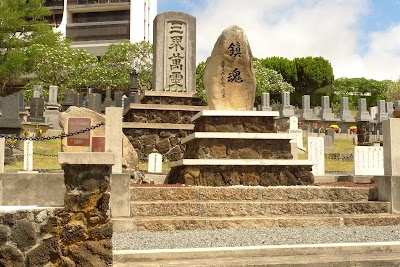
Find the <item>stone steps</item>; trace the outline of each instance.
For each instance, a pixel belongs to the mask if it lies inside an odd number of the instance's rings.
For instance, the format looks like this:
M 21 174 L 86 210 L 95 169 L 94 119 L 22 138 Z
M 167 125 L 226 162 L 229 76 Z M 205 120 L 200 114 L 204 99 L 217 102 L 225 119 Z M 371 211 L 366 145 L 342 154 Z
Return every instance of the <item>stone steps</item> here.
M 153 266 L 164 267 L 180 266 L 178 267 L 193 266 L 222 266 L 226 267 L 247 266 L 253 266 L 306 267 L 318 267 L 322 266 L 337 267 L 348 267 L 352 266 L 367 267 L 389 267 L 400 266 L 400 260 L 399 251 L 400 247 L 399 242 L 380 242 L 382 243 L 345 244 L 290 245 L 282 246 L 244 247 L 222 248 L 184 249 L 158 250 L 132 251 L 114 251 L 114 267 L 136 266 L 147 267 Z
M 113 225 L 114 231 L 119 232 L 154 231 L 196 230 L 238 229 L 248 229 L 278 227 L 314 227 L 367 226 L 379 226 L 400 224 L 400 215 L 384 214 L 379 213 L 375 214 L 357 214 L 327 215 L 326 214 L 301 216 L 295 215 L 269 216 L 258 216 L 244 217 L 240 216 L 224 217 L 201 217 L 195 216 L 187 217 L 157 217 L 113 218 Z

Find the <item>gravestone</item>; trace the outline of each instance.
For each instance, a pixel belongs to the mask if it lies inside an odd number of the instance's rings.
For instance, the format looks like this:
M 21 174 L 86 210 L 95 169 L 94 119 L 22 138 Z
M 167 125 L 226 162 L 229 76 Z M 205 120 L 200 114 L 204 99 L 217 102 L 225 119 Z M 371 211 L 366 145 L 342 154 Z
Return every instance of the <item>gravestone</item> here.
M 295 115 L 294 112 L 293 106 L 290 103 L 290 93 L 288 92 L 282 92 L 281 95 L 282 101 L 282 105 L 280 109 L 280 116 L 281 118 L 286 117 L 290 117 Z
M 319 106 L 317 106 L 313 108 L 314 116 L 318 118 L 319 118 L 322 110 L 323 109 Z
M 36 97 L 34 94 L 34 97 L 39 98 L 43 98 L 43 86 L 41 85 L 34 85 L 33 88 L 33 92 L 38 92 L 38 94 Z
M 384 164 L 383 147 L 377 146 L 356 146 L 354 149 L 354 175 L 384 175 Z
M 90 93 L 88 96 L 88 108 L 92 110 L 98 112 L 96 113 L 101 113 L 101 94 L 95 93 Z
M 49 88 L 49 99 L 47 105 L 58 106 L 58 86 L 50 85 Z
M 311 109 L 310 102 L 310 95 L 303 95 L 302 98 L 302 107 L 301 116 L 301 120 L 305 120 L 316 119 L 316 117 L 314 114 L 313 110 Z
M 319 115 L 320 119 L 326 121 L 334 121 L 335 119 L 334 115 L 332 112 L 332 108 L 330 107 L 330 103 L 329 96 L 322 96 L 321 99 L 321 111 Z
M 17 93 L 4 97 L 0 97 L 1 106 L 0 129 L 0 133 L 5 134 L 15 135 L 19 136 L 20 131 L 21 127 L 21 121 L 19 117 L 19 106 L 18 108 L 19 98 Z
M 52 85 L 50 86 L 49 87 L 49 100 L 47 104 L 46 105 L 46 109 L 44 113 L 45 121 L 45 123 L 49 124 L 49 129 L 52 129 L 61 130 L 60 126 L 59 125 L 59 114 L 58 93 L 58 86 L 54 86 Z
M 19 104 L 18 102 L 19 112 L 24 112 L 24 113 L 26 112 L 25 107 L 25 99 L 24 94 L 25 93 L 21 92 L 16 93 L 18 94 Z
M 372 106 L 374 107 L 370 107 L 370 112 L 372 120 L 374 120 L 375 122 L 378 112 L 378 107 L 376 106 Z
M 358 100 L 358 112 L 356 118 L 357 121 L 371 121 L 371 116 L 368 110 L 367 109 L 367 103 L 365 98 L 361 98 L 359 99 Z
M 262 93 L 261 100 L 261 111 L 272 111 L 272 107 L 270 105 L 270 94 L 268 93 Z
M 397 101 L 394 101 L 393 105 L 394 103 L 394 109 L 398 107 L 399 105 L 400 107 L 400 100 L 395 100 Z
M 151 173 L 162 173 L 162 155 L 158 153 L 153 153 L 149 154 L 148 168 L 148 172 Z
M 325 130 L 325 135 L 327 135 L 331 136 L 332 142 L 333 144 L 335 136 L 335 132 L 332 128 L 328 128 L 326 129 Z
M 122 102 L 122 98 L 123 94 L 121 91 L 118 91 L 114 92 L 114 103 L 115 107 L 121 107 L 123 106 Z
M 332 149 L 333 147 L 333 140 L 332 136 L 329 135 L 325 135 L 324 138 L 324 148 L 327 149 Z
M 35 98 L 35 97 L 30 100 L 30 114 L 27 119 L 28 122 L 41 123 L 45 123 L 44 110 L 45 103 L 43 98 Z
M 377 108 L 378 110 L 375 117 L 375 120 L 379 122 L 383 122 L 381 121 L 388 118 L 388 114 L 386 110 L 386 107 L 385 100 L 378 100 L 377 103 Z
M 24 171 L 32 171 L 33 169 L 33 141 L 31 140 L 25 140 L 24 143 Z
M 252 111 L 254 106 L 256 83 L 253 67 L 251 50 L 246 36 L 242 29 L 237 26 L 230 26 L 222 32 L 214 46 L 211 56 L 206 63 L 203 79 L 208 101 L 209 109 L 214 110 L 236 110 L 240 111 L 245 110 Z
M 324 148 L 324 138 L 322 137 L 308 137 L 308 159 L 313 162 L 315 163 L 312 168 L 312 173 L 315 175 L 325 175 L 325 168 L 324 163 L 325 165 Z
M 388 118 L 392 118 L 393 117 L 394 107 L 394 103 L 392 102 L 386 102 L 386 111 L 388 115 Z
M 91 119 L 89 118 L 69 118 L 68 121 L 68 133 L 72 133 L 91 127 Z M 67 137 L 67 145 L 70 146 L 90 146 L 90 131 L 88 131 Z
M 173 11 L 158 14 L 155 18 L 153 25 L 154 31 L 153 38 L 153 58 L 154 62 L 153 67 L 153 87 L 155 91 L 188 92 L 195 92 L 196 88 L 196 24 L 196 18 L 186 13 Z
M 302 130 L 298 128 L 298 117 L 295 116 L 291 116 L 289 119 L 289 128 L 287 132 L 296 135 L 296 139 L 297 147 L 298 147 L 302 149 L 304 148 L 303 145 L 303 137 Z
M 342 97 L 340 100 L 340 105 L 339 118 L 344 122 L 355 122 L 355 120 L 351 113 L 351 112 L 349 109 L 349 102 L 348 97 Z
M 76 94 L 76 106 L 79 107 L 85 107 L 84 94 L 85 93 L 79 92 L 77 93 Z
M 66 111 L 70 106 L 76 106 L 77 102 L 77 98 L 75 93 L 70 89 L 69 89 L 64 93 L 64 97 L 62 105 L 62 111 Z
M 114 106 L 114 102 L 112 101 L 111 94 L 111 89 L 112 88 L 108 87 L 106 89 L 106 95 L 105 99 L 103 103 L 103 110 L 105 110 L 105 108 L 109 107 Z

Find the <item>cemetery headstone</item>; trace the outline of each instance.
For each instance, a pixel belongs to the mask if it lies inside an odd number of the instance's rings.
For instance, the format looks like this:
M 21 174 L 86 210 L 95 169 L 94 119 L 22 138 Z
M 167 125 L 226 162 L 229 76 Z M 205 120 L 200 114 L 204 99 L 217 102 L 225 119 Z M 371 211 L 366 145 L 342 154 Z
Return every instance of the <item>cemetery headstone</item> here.
M 373 120 L 377 120 L 376 119 L 378 112 L 378 107 L 376 106 L 372 106 L 374 107 L 370 107 L 370 111 L 371 117 Z
M 394 103 L 392 102 L 386 102 L 386 111 L 388 115 L 388 119 L 389 118 L 393 117 L 394 107 Z
M 358 100 L 358 112 L 356 118 L 357 121 L 371 121 L 371 116 L 368 110 L 367 109 L 367 103 L 365 98 L 361 98 L 359 99 Z
M 76 106 L 81 107 L 85 107 L 84 94 L 80 92 L 79 91 L 76 95 Z
M 47 105 L 51 105 L 58 106 L 58 86 L 50 85 L 49 88 L 49 99 Z
M 394 100 L 394 109 L 398 107 L 399 105 L 400 107 L 400 100 L 396 100 L 395 102 Z
M 6 96 L 7 97 L 0 97 L 1 106 L 0 129 L 0 133 L 7 134 L 19 135 L 20 130 L 21 126 L 21 121 L 19 117 L 19 107 L 18 109 L 19 98 L 18 96 L 15 92 L 14 94 Z
M 101 94 L 95 93 L 90 93 L 88 96 L 88 108 L 99 113 L 101 113 Z
M 334 121 L 335 119 L 334 115 L 332 112 L 332 108 L 330 107 L 330 103 L 329 96 L 322 96 L 321 99 L 321 107 L 322 109 L 320 113 L 320 119 L 324 120 L 325 121 Z
M 230 26 L 222 32 L 214 46 L 211 56 L 206 63 L 203 79 L 208 101 L 209 109 L 214 110 L 253 110 L 255 97 L 256 83 L 253 68 L 252 60 L 253 56 L 246 36 L 242 29 L 237 26 Z
M 69 118 L 68 121 L 68 133 L 72 133 L 91 127 L 91 119 L 89 118 Z M 67 145 L 70 146 L 90 146 L 90 131 L 85 131 L 87 132 L 76 134 L 78 135 L 69 136 L 67 139 Z
M 162 155 L 158 153 L 150 153 L 148 159 L 149 157 L 148 166 L 148 172 L 151 173 L 162 173 Z
M 355 120 L 351 113 L 351 112 L 349 109 L 349 102 L 348 97 L 342 97 L 340 100 L 340 105 L 339 118 L 344 122 L 354 122 Z
M 356 146 L 354 149 L 354 171 L 355 175 L 384 175 L 384 164 L 383 147 L 377 146 Z
M 321 116 L 322 108 L 319 106 L 317 106 L 313 108 L 314 116 L 319 118 Z
M 272 111 L 272 107 L 270 105 L 270 94 L 268 93 L 262 93 L 261 100 L 261 111 Z
M 332 142 L 333 144 L 335 136 L 335 132 L 334 129 L 330 128 L 326 128 L 328 129 L 325 129 L 325 135 L 327 135 L 331 136 Z
M 70 106 L 76 106 L 77 102 L 76 95 L 71 89 L 68 89 L 64 94 L 64 99 L 62 105 L 62 111 L 66 111 Z
M 27 119 L 28 122 L 41 123 L 45 123 L 44 110 L 44 105 L 45 103 L 43 98 L 35 98 L 35 97 L 30 100 L 30 113 Z
M 333 140 L 332 136 L 329 135 L 325 135 L 324 138 L 324 148 L 327 149 L 332 149 L 333 147 Z
M 303 137 L 302 130 L 298 128 L 298 117 L 294 116 L 291 116 L 289 119 L 289 126 L 288 133 L 291 133 L 296 135 L 296 141 L 297 145 L 296 150 L 298 146 L 301 149 L 305 148 L 303 146 Z
M 114 94 L 114 103 L 115 107 L 122 107 L 122 99 L 123 93 L 120 91 L 116 91 Z
M 379 122 L 382 122 L 383 119 L 387 119 L 388 118 L 388 114 L 386 110 L 386 107 L 385 100 L 378 100 L 377 103 L 378 112 L 376 113 L 375 120 Z
M 294 112 L 293 106 L 290 103 L 290 93 L 288 92 L 282 92 L 281 95 L 282 101 L 282 105 L 280 111 L 280 117 L 290 117 L 295 115 Z
M 308 137 L 308 159 L 313 162 L 315 163 L 312 168 L 312 173 L 315 175 L 325 175 L 325 168 L 324 163 L 325 165 L 324 148 L 324 138 L 322 137 Z
M 196 18 L 186 13 L 173 11 L 158 14 L 155 18 L 153 25 L 154 29 L 153 42 L 154 47 L 153 52 L 154 61 L 153 68 L 153 85 L 155 91 L 190 92 L 196 91 L 196 79 L 195 75 L 196 71 Z
M 61 129 L 59 125 L 59 114 L 58 93 L 58 86 L 54 86 L 52 85 L 50 86 L 49 87 L 49 100 L 46 106 L 46 109 L 44 113 L 45 121 L 49 126 L 50 129 L 55 129 L 59 130 Z
M 105 108 L 109 107 L 114 106 L 114 104 L 111 97 L 111 89 L 112 88 L 108 87 L 106 89 L 106 95 L 105 99 L 103 103 L 103 107 L 105 111 Z
M 43 87 L 40 83 L 40 85 L 34 85 L 33 90 L 33 92 L 38 92 L 38 95 L 33 97 L 42 98 L 43 98 Z
M 19 112 L 26 112 L 25 107 L 25 103 L 24 94 L 25 93 L 21 92 L 16 93 L 18 94 L 19 104 L 18 102 Z
M 304 120 L 316 119 L 316 116 L 314 116 L 314 113 L 312 109 L 311 110 L 310 101 L 310 95 L 303 95 L 302 98 L 302 106 L 301 119 Z
M 24 171 L 32 171 L 33 169 L 33 141 L 31 140 L 25 140 L 24 143 Z

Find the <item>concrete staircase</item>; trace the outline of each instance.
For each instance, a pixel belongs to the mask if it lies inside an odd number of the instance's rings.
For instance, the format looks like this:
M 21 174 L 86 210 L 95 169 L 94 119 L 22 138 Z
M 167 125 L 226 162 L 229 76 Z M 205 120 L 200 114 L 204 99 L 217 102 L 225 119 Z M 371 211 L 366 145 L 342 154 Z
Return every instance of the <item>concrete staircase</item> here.
M 377 201 L 377 188 L 359 187 L 286 186 L 276 187 L 245 187 L 241 186 L 227 187 L 149 187 L 135 186 L 131 188 L 131 218 L 113 218 L 114 231 L 121 232 L 130 231 L 158 231 L 181 230 L 210 229 L 273 227 L 295 227 L 334 226 L 389 225 L 400 224 L 400 215 L 390 214 L 390 206 L 388 202 Z

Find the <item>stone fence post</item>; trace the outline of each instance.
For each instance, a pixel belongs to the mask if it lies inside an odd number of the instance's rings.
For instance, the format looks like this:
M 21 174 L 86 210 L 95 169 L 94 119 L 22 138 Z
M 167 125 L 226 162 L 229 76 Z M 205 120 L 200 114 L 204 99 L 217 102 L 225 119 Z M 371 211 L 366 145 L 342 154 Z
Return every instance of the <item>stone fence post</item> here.
M 109 193 L 111 169 L 115 161 L 115 157 L 114 153 L 96 153 L 84 152 L 80 153 L 70 152 L 60 152 L 58 155 L 58 160 L 64 171 L 64 179 L 66 187 L 66 191 L 64 200 L 65 212 L 63 216 L 64 223 L 60 232 L 60 236 L 64 262 L 70 261 L 70 266 L 93 266 L 100 267 L 111 266 L 113 261 L 112 250 L 112 225 L 110 217 L 110 193 Z
M 5 152 L 5 138 L 0 138 L 0 173 L 4 173 L 4 168 Z

